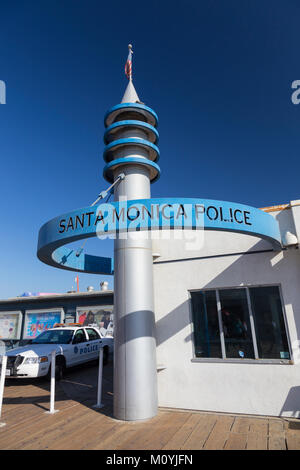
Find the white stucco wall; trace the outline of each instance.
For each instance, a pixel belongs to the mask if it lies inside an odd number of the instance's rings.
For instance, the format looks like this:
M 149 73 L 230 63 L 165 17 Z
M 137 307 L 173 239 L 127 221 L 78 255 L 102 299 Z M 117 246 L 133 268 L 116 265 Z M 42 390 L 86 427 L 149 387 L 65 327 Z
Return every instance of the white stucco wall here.
M 154 284 L 157 348 L 157 361 L 159 365 L 165 367 L 158 372 L 158 385 L 159 405 L 165 407 L 263 415 L 284 416 L 300 416 L 300 353 L 298 345 L 300 337 L 300 250 L 290 249 L 280 252 L 269 251 L 257 253 L 253 251 L 270 250 L 271 246 L 266 242 L 246 235 L 217 232 L 204 232 L 204 240 L 192 249 L 187 251 L 184 240 L 157 240 L 153 242 L 153 251 L 161 255 L 154 260 Z M 217 362 L 194 362 L 193 341 L 189 291 L 195 289 L 231 287 L 246 285 L 263 285 L 266 284 L 280 284 L 282 293 L 289 339 L 294 364 L 267 364 L 256 361 L 252 364 L 243 363 Z M 280 213 L 272 213 L 278 218 L 283 234 L 287 229 L 295 231 L 292 210 L 287 210 Z

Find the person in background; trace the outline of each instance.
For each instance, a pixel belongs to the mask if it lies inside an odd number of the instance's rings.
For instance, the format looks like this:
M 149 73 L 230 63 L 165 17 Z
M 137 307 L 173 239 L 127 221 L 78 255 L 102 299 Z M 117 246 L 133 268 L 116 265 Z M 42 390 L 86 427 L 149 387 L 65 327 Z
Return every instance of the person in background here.
M 223 325 L 225 337 L 232 338 L 243 338 L 245 337 L 247 328 L 245 322 L 242 322 L 240 318 L 236 315 L 232 313 L 227 309 L 223 307 L 222 312 Z
M 79 316 L 79 320 L 77 321 L 81 324 L 84 324 L 84 320 L 85 321 L 87 316 L 87 312 L 85 312 Z
M 83 326 L 87 326 L 94 323 L 95 321 L 94 315 L 92 311 L 89 311 L 86 317 L 86 318 L 83 323 Z

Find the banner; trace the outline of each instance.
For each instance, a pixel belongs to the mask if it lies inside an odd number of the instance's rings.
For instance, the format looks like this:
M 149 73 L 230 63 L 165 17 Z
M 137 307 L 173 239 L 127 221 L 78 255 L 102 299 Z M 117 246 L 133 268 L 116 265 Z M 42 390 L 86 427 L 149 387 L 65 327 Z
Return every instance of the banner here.
M 44 331 L 48 329 L 53 327 L 56 323 L 61 323 L 62 318 L 62 310 L 57 311 L 40 311 L 32 313 L 26 313 L 25 321 L 24 334 L 24 339 L 32 339 L 36 337 Z
M 20 337 L 21 317 L 21 313 L 19 312 L 4 313 L 0 312 L 0 339 L 6 339 L 4 340 L 15 339 L 19 339 Z
M 76 322 L 82 324 L 83 326 L 94 325 L 98 328 L 103 336 L 113 336 L 113 306 L 111 305 L 109 306 L 77 307 L 76 312 Z

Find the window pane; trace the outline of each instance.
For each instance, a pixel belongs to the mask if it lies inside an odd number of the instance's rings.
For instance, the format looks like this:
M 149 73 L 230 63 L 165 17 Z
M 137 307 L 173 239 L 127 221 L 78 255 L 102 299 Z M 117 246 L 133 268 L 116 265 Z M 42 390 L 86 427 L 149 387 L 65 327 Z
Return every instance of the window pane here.
M 254 358 L 254 351 L 251 330 L 246 291 L 245 289 L 225 289 L 219 291 L 221 304 L 222 318 L 224 334 L 226 353 L 226 358 Z
M 259 357 L 269 359 L 290 359 L 290 355 L 288 345 L 279 290 L 278 286 L 267 286 L 269 287 L 251 288 L 249 289 L 255 325 Z
M 77 330 L 76 334 L 75 332 L 75 336 L 74 338 L 76 342 L 77 343 L 86 342 L 86 338 L 85 335 L 84 330 Z
M 216 299 L 216 295 L 215 291 L 207 291 L 205 292 L 195 292 L 191 293 L 193 317 L 194 329 L 195 353 L 196 357 L 210 358 L 222 358 L 218 319 Z
M 100 335 L 93 329 L 86 329 L 86 331 L 88 334 L 89 340 L 93 341 L 94 340 L 100 339 Z
M 33 344 L 66 344 L 70 343 L 71 340 L 73 335 L 73 330 L 66 330 L 56 329 L 54 330 L 49 330 L 45 331 L 38 336 L 34 339 L 32 341 Z

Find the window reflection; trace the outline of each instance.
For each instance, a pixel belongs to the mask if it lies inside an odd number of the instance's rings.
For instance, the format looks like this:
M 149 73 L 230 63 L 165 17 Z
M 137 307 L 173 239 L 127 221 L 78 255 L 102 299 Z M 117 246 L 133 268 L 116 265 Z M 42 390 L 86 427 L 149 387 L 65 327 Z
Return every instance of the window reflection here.
M 222 319 L 225 342 L 226 356 L 228 358 L 254 358 L 254 351 L 250 324 L 250 320 L 247 300 L 246 289 L 227 289 L 219 291 L 221 305 Z
M 269 287 L 253 288 L 249 289 L 253 312 L 255 321 L 257 342 L 259 354 L 259 357 L 271 359 L 290 359 L 287 337 L 285 327 L 279 291 L 278 286 L 267 286 Z
M 222 357 L 217 308 L 216 295 L 215 291 L 208 291 L 206 292 L 195 292 L 191 293 L 192 304 L 193 308 L 194 333 L 195 347 L 195 353 L 196 357 L 209 357 L 220 358 Z
M 279 286 L 265 286 L 267 287 L 236 288 L 191 292 L 191 298 L 194 329 L 195 355 L 200 358 L 222 358 L 222 344 L 225 349 L 225 358 L 255 359 L 254 349 L 258 352 L 258 359 L 267 359 L 290 360 L 290 355 L 280 295 Z M 253 316 L 252 329 L 251 328 L 249 305 Z M 224 340 L 221 341 L 220 324 L 222 327 Z M 217 301 L 219 295 L 220 310 L 218 313 Z

